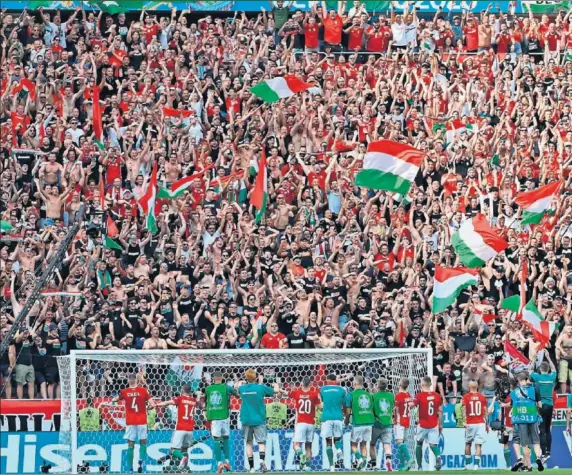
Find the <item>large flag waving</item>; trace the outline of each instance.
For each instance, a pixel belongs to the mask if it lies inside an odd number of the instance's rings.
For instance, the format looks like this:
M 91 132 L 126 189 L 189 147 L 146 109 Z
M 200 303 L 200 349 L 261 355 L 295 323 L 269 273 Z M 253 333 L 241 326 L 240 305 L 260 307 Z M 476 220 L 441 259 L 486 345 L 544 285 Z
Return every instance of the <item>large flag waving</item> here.
M 265 214 L 268 200 L 267 183 L 267 178 L 266 155 L 264 150 L 262 150 L 260 161 L 258 165 L 258 173 L 256 177 L 255 185 L 251 197 L 250 202 L 257 210 L 255 217 L 255 222 L 259 223 Z
M 433 306 L 432 310 L 434 314 L 442 312 L 448 307 L 454 303 L 463 289 L 471 285 L 477 285 L 478 270 L 463 267 L 453 268 L 444 268 L 437 265 L 435 269 L 435 278 L 433 298 Z
M 526 365 L 528 365 L 530 362 L 515 346 L 511 344 L 509 340 L 507 339 L 504 344 L 504 349 L 505 353 L 509 355 L 514 359 L 518 360 L 522 363 Z
M 155 205 L 157 194 L 157 162 L 155 162 L 149 183 L 148 184 L 145 194 L 139 199 L 139 204 L 143 212 L 146 216 L 146 228 L 152 233 L 156 233 L 158 230 L 156 225 L 155 210 Z
M 93 115 L 93 130 L 95 138 L 95 142 L 98 147 L 102 150 L 104 149 L 103 140 L 102 114 L 100 102 L 100 90 L 98 85 L 93 85 L 93 105 L 92 109 Z
M 451 237 L 451 243 L 459 257 L 460 261 L 466 266 L 471 268 L 482 267 L 489 260 L 497 254 L 507 248 L 508 245 L 505 239 L 501 238 L 490 226 L 483 214 L 477 214 L 475 217 L 462 223 L 460 229 Z
M 388 140 L 379 140 L 369 144 L 364 160 L 363 168 L 356 176 L 356 185 L 379 190 L 386 190 L 406 196 L 415 179 L 424 158 L 424 153 L 408 145 Z
M 529 328 L 530 328 L 538 341 L 545 344 L 548 343 L 556 328 L 556 323 L 552 321 L 546 321 L 540 313 L 532 300 L 530 300 L 522 311 L 522 322 Z
M 312 84 L 307 83 L 293 75 L 287 75 L 283 77 L 279 77 L 263 81 L 257 84 L 250 89 L 250 92 L 254 94 L 264 101 L 272 103 L 284 98 L 291 97 L 297 93 L 302 92 L 312 87 Z
M 202 171 L 178 180 L 172 183 L 171 189 L 160 187 L 157 196 L 159 198 L 172 199 L 176 199 L 183 195 L 187 189 L 191 186 L 194 181 L 201 178 L 207 169 Z M 209 169 L 213 167 L 209 167 Z
M 530 191 L 519 193 L 515 199 L 516 204 L 523 208 L 523 219 L 521 224 L 537 224 L 541 222 L 546 212 L 550 207 L 553 199 L 562 184 L 562 181 L 557 181 Z

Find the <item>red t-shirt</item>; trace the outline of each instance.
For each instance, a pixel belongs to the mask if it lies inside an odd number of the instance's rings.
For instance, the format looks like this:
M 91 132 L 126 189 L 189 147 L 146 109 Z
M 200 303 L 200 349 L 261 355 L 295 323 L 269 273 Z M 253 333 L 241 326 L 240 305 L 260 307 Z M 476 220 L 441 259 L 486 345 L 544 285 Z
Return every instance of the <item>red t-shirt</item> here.
M 338 45 L 341 43 L 342 35 L 342 29 L 343 23 L 342 18 L 338 15 L 333 19 L 328 15 L 323 19 L 324 31 L 324 41 L 329 44 Z
M 545 41 L 548 46 L 548 50 L 551 51 L 555 51 L 557 50 L 558 42 L 561 38 L 561 36 L 558 32 L 554 31 L 556 32 L 547 32 L 545 35 Z
M 462 404 L 466 409 L 466 424 L 478 424 L 485 423 L 485 419 L 487 412 L 487 400 L 483 394 L 479 393 L 468 393 L 463 396 L 462 400 Z
M 126 425 L 130 426 L 137 425 L 147 425 L 147 411 L 146 402 L 151 399 L 151 397 L 146 388 L 138 387 L 133 388 L 129 387 L 120 391 L 119 399 L 126 402 L 125 403 Z
M 437 393 L 432 391 L 430 392 L 421 392 L 416 395 L 413 401 L 413 405 L 419 407 L 419 425 L 423 428 L 428 429 L 437 428 L 439 421 L 439 410 L 442 405 L 442 397 Z
M 348 50 L 355 51 L 356 49 L 361 50 L 364 30 L 365 29 L 358 26 L 353 26 L 349 32 L 348 37 Z
M 384 26 L 377 31 L 372 27 L 369 28 L 368 32 L 370 35 L 367 41 L 366 46 L 366 50 L 373 52 L 384 52 L 387 50 L 390 39 L 392 37 L 391 28 Z
M 146 43 L 150 43 L 152 39 L 153 36 L 158 36 L 158 34 L 161 30 L 161 28 L 156 24 L 152 24 L 151 26 L 143 25 L 141 29 L 146 40 Z
M 182 395 L 173 398 L 173 400 L 178 409 L 178 416 L 177 421 L 176 430 L 181 431 L 194 431 L 194 414 L 197 404 L 196 399 L 190 396 Z
M 398 392 L 395 396 L 395 406 L 397 410 L 397 415 L 395 423 L 405 428 L 410 428 L 410 405 L 413 399 L 409 393 L 405 392 Z
M 478 25 L 474 20 L 471 24 L 467 24 L 463 29 L 466 37 L 466 47 L 468 51 L 474 51 L 478 49 Z
M 321 400 L 317 391 L 313 390 L 306 391 L 302 389 L 298 389 L 289 393 L 289 397 L 295 400 L 297 418 L 296 416 L 296 423 L 315 424 L 315 412 L 316 406 L 320 404 Z
M 317 24 L 311 25 L 308 24 L 304 27 L 305 43 L 306 48 L 319 48 L 319 27 Z
M 265 349 L 280 349 L 280 342 L 286 340 L 286 336 L 280 332 L 273 336 L 269 333 L 267 333 L 262 337 L 261 342 L 261 346 Z

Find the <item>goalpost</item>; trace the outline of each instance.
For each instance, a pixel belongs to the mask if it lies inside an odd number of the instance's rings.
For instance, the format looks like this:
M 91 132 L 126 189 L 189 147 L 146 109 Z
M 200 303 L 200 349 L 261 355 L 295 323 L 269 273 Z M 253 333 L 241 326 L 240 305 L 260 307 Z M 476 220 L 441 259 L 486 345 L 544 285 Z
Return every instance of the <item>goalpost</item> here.
M 123 405 L 110 402 L 127 384 L 127 375 L 135 373 L 156 401 L 167 400 L 178 394 L 182 385 L 187 384 L 200 401 L 204 399 L 204 389 L 211 383 L 213 371 L 222 371 L 225 381 L 237 385 L 243 382 L 245 369 L 254 368 L 259 373 L 259 382 L 267 384 L 278 383 L 285 391 L 299 387 L 304 376 L 310 376 L 314 387 L 318 388 L 324 385 L 328 374 L 335 373 L 343 386 L 350 389 L 354 375 L 362 375 L 369 390 L 380 377 L 389 380 L 389 391 L 398 392 L 400 378 L 409 378 L 409 390 L 412 395 L 420 391 L 422 377 L 432 374 L 432 349 L 315 350 L 229 350 L 133 351 L 115 350 L 72 351 L 71 355 L 58 358 L 62 397 L 60 443 L 61 466 L 55 467 L 51 471 L 77 473 L 77 466 L 89 462 L 91 472 L 98 472 L 105 464 L 111 474 L 123 472 L 122 459 L 126 458 L 127 442 L 123 439 L 125 423 Z M 266 463 L 270 471 L 295 471 L 292 441 L 295 411 L 291 400 L 277 396 L 266 401 L 268 436 L 266 451 Z M 177 420 L 176 411 L 169 406 L 148 412 L 149 431 L 146 473 L 160 473 L 164 468 L 158 460 L 169 453 L 171 436 Z M 200 408 L 195 415 L 194 443 L 188 450 L 188 470 L 194 472 L 216 472 L 210 435 L 203 412 Z M 231 437 L 232 471 L 246 471 L 245 449 L 238 419 L 240 400 L 233 398 L 231 402 Z M 312 470 L 329 470 L 324 442 L 319 433 L 319 414 L 314 442 Z M 99 424 L 81 428 L 81 411 L 96 411 L 99 415 Z M 345 431 L 343 448 L 345 468 L 351 468 L 349 431 Z M 414 453 L 413 428 L 406 437 L 410 453 Z M 256 453 L 255 463 L 258 467 L 260 462 Z M 382 457 L 383 450 L 378 450 L 378 457 Z

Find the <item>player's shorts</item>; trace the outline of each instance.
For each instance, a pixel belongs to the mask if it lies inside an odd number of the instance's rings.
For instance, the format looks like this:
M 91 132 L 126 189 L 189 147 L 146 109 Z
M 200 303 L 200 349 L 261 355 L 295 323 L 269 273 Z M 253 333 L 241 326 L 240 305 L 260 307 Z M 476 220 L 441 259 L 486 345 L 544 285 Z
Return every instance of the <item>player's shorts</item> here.
M 485 443 L 486 437 L 486 423 L 480 423 L 478 424 L 467 424 L 467 427 L 465 431 L 465 441 L 468 445 L 468 443 L 473 443 L 481 445 Z
M 437 427 L 429 429 L 420 427 L 418 427 L 416 436 L 415 438 L 417 442 L 426 442 L 432 445 L 437 445 L 439 442 L 439 431 Z
M 229 437 L 230 435 L 230 418 L 222 420 L 217 420 L 211 421 L 211 434 L 214 438 Z
M 395 425 L 393 429 L 394 431 L 395 440 L 405 440 L 405 433 L 406 429 L 405 427 L 398 424 L 396 425 Z
M 352 427 L 351 434 L 351 442 L 353 443 L 366 442 L 370 442 L 372 439 L 372 432 L 373 426 L 369 425 L 367 426 L 356 426 Z
M 130 425 L 126 426 L 125 432 L 124 439 L 132 442 L 144 440 L 147 440 L 148 428 L 146 424 L 141 425 Z
M 380 428 L 373 426 L 371 441 L 374 445 L 379 439 L 382 444 L 391 444 L 393 437 L 393 428 Z
M 193 436 L 193 431 L 185 431 L 175 430 L 172 437 L 171 442 L 171 448 L 181 449 L 183 447 L 187 447 L 191 445 L 193 439 L 192 434 Z
M 331 420 L 322 422 L 321 434 L 323 438 L 340 438 L 343 436 L 344 428 L 343 421 L 339 420 Z
M 315 431 L 314 425 L 306 423 L 295 423 L 293 442 L 300 443 L 309 443 L 313 442 L 314 434 L 314 429 Z
M 261 425 L 255 426 L 242 426 L 242 433 L 243 437 L 246 442 L 253 442 L 253 439 L 257 443 L 265 443 L 267 438 L 267 428 L 265 424 Z
M 511 442 L 519 444 L 518 436 L 513 427 L 507 427 L 506 430 L 508 437 L 509 442 Z
M 540 444 L 539 426 L 538 422 L 536 423 L 521 424 L 515 425 L 515 433 L 518 433 L 518 436 L 521 446 L 526 446 L 530 447 L 534 444 Z

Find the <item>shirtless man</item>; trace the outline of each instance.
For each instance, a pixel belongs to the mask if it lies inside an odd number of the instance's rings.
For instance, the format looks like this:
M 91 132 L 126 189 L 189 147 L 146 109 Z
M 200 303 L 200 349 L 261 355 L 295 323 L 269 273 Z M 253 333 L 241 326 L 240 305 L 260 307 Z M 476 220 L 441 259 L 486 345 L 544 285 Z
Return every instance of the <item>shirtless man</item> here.
M 276 211 L 271 218 L 271 222 L 273 222 L 273 226 L 280 231 L 284 231 L 289 224 L 290 218 L 295 217 L 293 212 L 294 206 L 287 204 L 284 195 L 280 194 L 277 197 L 277 202 Z
M 151 337 L 145 340 L 142 348 L 143 350 L 160 349 L 167 349 L 167 345 L 165 340 L 159 337 L 159 326 L 154 326 L 151 330 Z
M 55 153 L 50 153 L 48 156 L 47 161 L 42 163 L 40 166 L 39 175 L 40 181 L 47 185 L 59 185 L 60 183 L 64 184 L 64 167 L 60 164 L 56 162 L 56 158 L 57 158 Z
M 489 19 L 488 15 L 483 15 L 482 19 L 482 23 L 478 27 L 478 45 L 479 51 L 488 51 L 491 46 L 491 41 L 493 30 L 489 23 Z
M 38 180 L 34 180 L 38 189 L 41 198 L 44 202 L 46 206 L 46 216 L 45 225 L 51 225 L 54 219 L 61 219 L 62 215 L 62 209 L 68 196 L 72 189 L 66 189 L 63 194 L 59 194 L 57 186 L 46 186 L 44 190 L 42 190 Z
M 170 157 L 168 162 L 165 163 L 165 178 L 167 183 L 171 184 L 179 179 L 181 172 L 181 165 L 177 161 L 176 154 L 172 153 Z
M 20 267 L 20 271 L 29 271 L 34 272 L 37 262 L 43 259 L 44 255 L 44 250 L 40 243 L 36 242 L 31 239 L 26 239 L 24 242 L 24 250 L 22 250 L 21 242 L 17 244 L 16 248 L 18 260 Z M 34 256 L 34 247 L 40 251 Z
M 556 350 L 557 358 L 560 359 L 559 363 L 558 380 L 559 381 L 562 393 L 567 393 L 567 382 L 570 378 L 572 382 L 572 325 L 567 325 L 564 330 L 558 338 L 556 342 Z
M 340 338 L 334 335 L 333 327 L 330 325 L 326 325 L 324 328 L 324 333 L 319 337 L 318 342 L 318 346 L 321 348 L 333 349 L 338 347 L 338 343 L 340 340 Z

